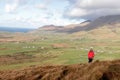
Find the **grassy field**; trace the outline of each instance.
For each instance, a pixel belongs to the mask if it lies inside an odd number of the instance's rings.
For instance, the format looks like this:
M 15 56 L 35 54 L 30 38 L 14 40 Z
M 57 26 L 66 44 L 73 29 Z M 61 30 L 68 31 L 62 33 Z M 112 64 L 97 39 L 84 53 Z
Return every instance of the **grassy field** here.
M 36 65 L 58 65 L 62 64 L 66 65 L 70 64 L 87 63 L 88 59 L 87 58 L 87 54 L 91 46 L 95 52 L 95 56 L 94 61 L 97 60 L 109 60 L 120 59 L 120 41 L 118 40 L 99 40 L 93 39 L 86 37 L 77 37 L 69 34 L 64 34 L 46 33 L 42 33 L 44 32 L 40 33 L 36 35 L 40 37 L 39 38 L 33 41 L 23 42 L 0 42 L 0 60 L 1 60 L 0 64 L 0 68 L 1 70 L 8 69 L 14 69 L 19 68 Z M 55 48 L 52 46 L 53 44 L 62 45 L 62 48 L 60 45 L 60 47 L 58 46 Z M 67 46 L 67 47 L 63 45 L 64 44 L 68 45 Z

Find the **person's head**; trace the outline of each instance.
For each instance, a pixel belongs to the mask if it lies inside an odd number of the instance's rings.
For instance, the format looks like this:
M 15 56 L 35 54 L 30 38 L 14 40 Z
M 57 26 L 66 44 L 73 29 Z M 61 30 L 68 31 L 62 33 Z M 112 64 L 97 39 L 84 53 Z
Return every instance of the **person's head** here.
M 93 50 L 91 47 L 90 51 L 92 52 Z

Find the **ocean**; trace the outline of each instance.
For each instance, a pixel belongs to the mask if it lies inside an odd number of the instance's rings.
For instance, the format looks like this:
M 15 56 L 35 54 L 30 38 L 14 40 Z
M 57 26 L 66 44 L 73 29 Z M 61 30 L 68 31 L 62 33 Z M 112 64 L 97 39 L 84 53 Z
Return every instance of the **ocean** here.
M 11 32 L 28 32 L 34 30 L 34 29 L 23 28 L 19 28 L 9 27 L 0 27 L 0 31 Z

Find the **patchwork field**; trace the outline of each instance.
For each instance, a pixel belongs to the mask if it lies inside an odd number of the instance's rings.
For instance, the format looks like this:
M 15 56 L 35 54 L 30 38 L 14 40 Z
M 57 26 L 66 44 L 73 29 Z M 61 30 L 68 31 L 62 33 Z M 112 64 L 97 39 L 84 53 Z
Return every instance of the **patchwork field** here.
M 98 40 L 100 39 L 94 39 L 86 36 L 82 37 L 69 34 L 58 33 L 50 32 L 41 32 L 37 33 L 37 34 L 33 32 L 34 33 L 28 33 L 24 34 L 24 38 L 23 36 L 19 41 L 17 40 L 21 35 L 14 35 L 12 34 L 14 41 L 8 40 L 10 41 L 5 41 L 5 40 L 0 42 L 0 69 L 2 70 L 15 69 L 22 68 L 30 66 L 39 65 L 65 65 L 72 64 L 87 63 L 87 54 L 91 46 L 95 52 L 95 56 L 94 61 L 97 60 L 103 61 L 104 60 L 113 60 L 120 59 L 120 43 L 119 39 L 104 39 Z M 18 38 L 16 38 L 17 36 Z M 27 38 L 28 37 L 30 38 Z

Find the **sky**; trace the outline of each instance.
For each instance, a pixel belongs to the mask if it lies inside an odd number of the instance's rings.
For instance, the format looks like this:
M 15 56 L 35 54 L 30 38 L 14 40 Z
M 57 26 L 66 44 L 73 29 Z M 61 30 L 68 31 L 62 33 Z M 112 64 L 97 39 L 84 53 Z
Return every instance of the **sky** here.
M 45 25 L 49 25 L 54 24 L 52 25 L 62 26 L 71 24 L 75 24 L 83 22 L 85 20 L 92 20 L 97 18 L 97 17 L 109 15 L 113 15 L 120 14 L 120 4 L 119 6 L 120 0 L 0 0 L 0 26 L 5 27 L 11 27 L 28 28 L 38 28 Z

